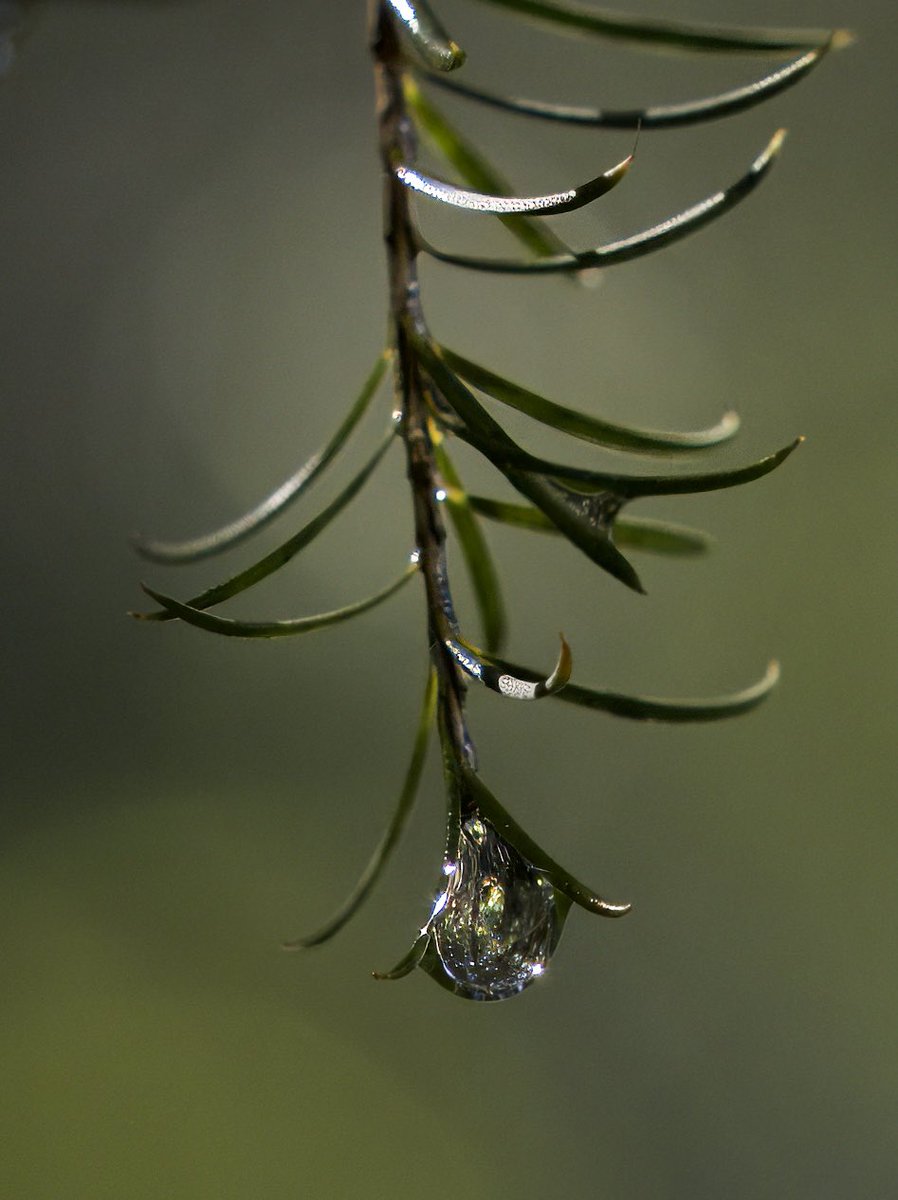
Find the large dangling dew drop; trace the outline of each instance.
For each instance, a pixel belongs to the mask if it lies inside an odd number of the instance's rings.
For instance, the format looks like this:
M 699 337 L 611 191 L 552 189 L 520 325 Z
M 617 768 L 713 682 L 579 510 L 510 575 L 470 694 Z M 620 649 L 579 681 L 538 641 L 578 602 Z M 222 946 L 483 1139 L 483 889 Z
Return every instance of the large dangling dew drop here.
M 455 859 L 444 863 L 445 887 L 437 899 L 426 930 L 431 939 L 421 965 L 432 977 L 464 998 L 479 1000 L 502 1000 L 520 992 L 544 972 L 560 937 L 562 921 L 551 881 L 502 839 L 489 823 L 476 815 L 461 825 Z

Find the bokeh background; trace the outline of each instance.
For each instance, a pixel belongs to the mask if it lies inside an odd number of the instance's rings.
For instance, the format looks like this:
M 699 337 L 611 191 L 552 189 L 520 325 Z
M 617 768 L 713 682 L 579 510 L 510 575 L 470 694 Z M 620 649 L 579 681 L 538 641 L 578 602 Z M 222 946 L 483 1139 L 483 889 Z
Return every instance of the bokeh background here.
M 0 90 L 0 306 L 3 774 L 0 952 L 0 1194 L 18 1200 L 186 1198 L 593 1196 L 618 1200 L 891 1198 L 898 1178 L 898 1009 L 895 745 L 895 10 L 891 0 L 690 0 L 696 19 L 853 26 L 860 41 L 771 104 L 723 123 L 643 137 L 627 183 L 561 228 L 579 246 L 626 234 L 694 201 L 741 173 L 779 124 L 792 130 L 782 161 L 757 195 L 720 223 L 585 290 L 555 280 L 495 280 L 425 264 L 422 282 L 433 330 L 449 345 L 565 402 L 638 424 L 691 428 L 737 407 L 745 432 L 716 462 L 748 461 L 805 432 L 808 443 L 774 477 L 722 494 L 643 502 L 634 510 L 710 528 L 718 547 L 702 561 L 639 559 L 649 597 L 631 595 L 562 543 L 490 528 L 512 615 L 511 657 L 546 665 L 564 628 L 583 682 L 658 694 L 705 694 L 746 685 L 775 653 L 785 664 L 781 689 L 752 717 L 701 729 L 639 726 L 557 705 L 515 706 L 474 691 L 469 703 L 487 780 L 526 827 L 568 866 L 635 910 L 617 924 L 575 913 L 548 978 L 509 1004 L 465 1005 L 419 974 L 391 986 L 369 978 L 399 958 L 427 911 L 443 842 L 442 792 L 432 763 L 414 823 L 376 897 L 334 944 L 304 956 L 283 955 L 278 942 L 316 926 L 345 894 L 378 837 L 404 773 L 426 661 L 420 596 L 414 587 L 352 625 L 288 643 L 242 643 L 128 621 L 143 576 L 183 596 L 251 560 L 252 548 L 181 574 L 138 563 L 127 543 L 134 529 L 175 537 L 204 531 L 254 503 L 332 432 L 380 347 L 385 322 L 379 192 L 362 2 L 67 2 L 34 5 L 32 28 Z M 469 53 L 469 75 L 525 94 L 619 106 L 692 97 L 763 74 L 763 60 L 666 57 L 555 37 L 475 2 L 444 0 L 441 12 Z M 228 610 L 260 618 L 313 613 L 370 593 L 392 577 L 411 544 L 406 489 L 398 447 L 357 503 L 300 560 Z M 587 179 L 629 150 L 629 135 L 556 130 L 444 102 L 525 192 Z M 391 401 L 387 395 L 326 482 L 258 542 L 261 553 L 320 508 L 376 438 Z M 462 247 L 512 247 L 487 220 L 423 212 L 433 238 Z M 497 490 L 469 455 L 459 454 L 466 478 Z M 570 449 L 538 430 L 528 443 L 554 454 Z M 476 637 L 476 614 L 459 579 L 464 626 Z

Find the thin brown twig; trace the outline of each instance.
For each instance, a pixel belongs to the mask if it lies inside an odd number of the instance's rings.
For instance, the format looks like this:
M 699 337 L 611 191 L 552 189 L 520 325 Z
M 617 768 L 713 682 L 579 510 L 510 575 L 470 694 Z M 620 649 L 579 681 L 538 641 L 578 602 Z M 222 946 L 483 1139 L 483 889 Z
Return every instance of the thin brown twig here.
M 447 758 L 453 763 L 474 765 L 475 752 L 464 717 L 465 685 L 446 643 L 458 633 L 447 575 L 445 550 L 446 532 L 437 495 L 441 485 L 429 429 L 428 389 L 413 343 L 413 334 L 426 335 L 417 274 L 417 244 L 409 206 L 410 193 L 394 174 L 397 164 L 414 162 L 416 147 L 413 121 L 406 107 L 403 86 L 403 59 L 396 29 L 383 0 L 370 0 L 371 51 L 374 58 L 379 138 L 384 175 L 384 238 L 387 255 L 390 302 L 390 339 L 395 348 L 393 362 L 396 408 L 402 414 L 400 428 L 406 450 L 407 472 L 412 494 L 415 539 L 425 590 L 431 655 L 437 672 L 439 729 Z

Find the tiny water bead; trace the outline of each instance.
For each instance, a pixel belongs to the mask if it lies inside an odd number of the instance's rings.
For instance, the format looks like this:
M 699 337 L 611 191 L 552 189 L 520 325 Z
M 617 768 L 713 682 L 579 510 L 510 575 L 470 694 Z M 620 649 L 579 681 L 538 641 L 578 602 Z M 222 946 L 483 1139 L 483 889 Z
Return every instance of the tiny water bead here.
M 431 940 L 420 965 L 435 979 L 464 998 L 476 1000 L 503 1000 L 520 992 L 545 971 L 562 931 L 554 887 L 548 879 L 506 842 L 486 820 L 476 816 L 462 823 L 455 857 L 444 864 L 445 887 L 436 900 L 426 930 Z

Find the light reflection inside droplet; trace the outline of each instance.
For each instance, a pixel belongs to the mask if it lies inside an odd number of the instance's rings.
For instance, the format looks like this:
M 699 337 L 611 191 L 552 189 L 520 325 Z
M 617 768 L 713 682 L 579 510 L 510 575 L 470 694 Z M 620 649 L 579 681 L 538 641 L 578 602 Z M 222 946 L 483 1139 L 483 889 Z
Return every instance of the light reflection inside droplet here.
M 447 491 L 443 488 L 437 488 L 434 493 L 434 499 L 439 503 L 444 502 L 447 498 Z

